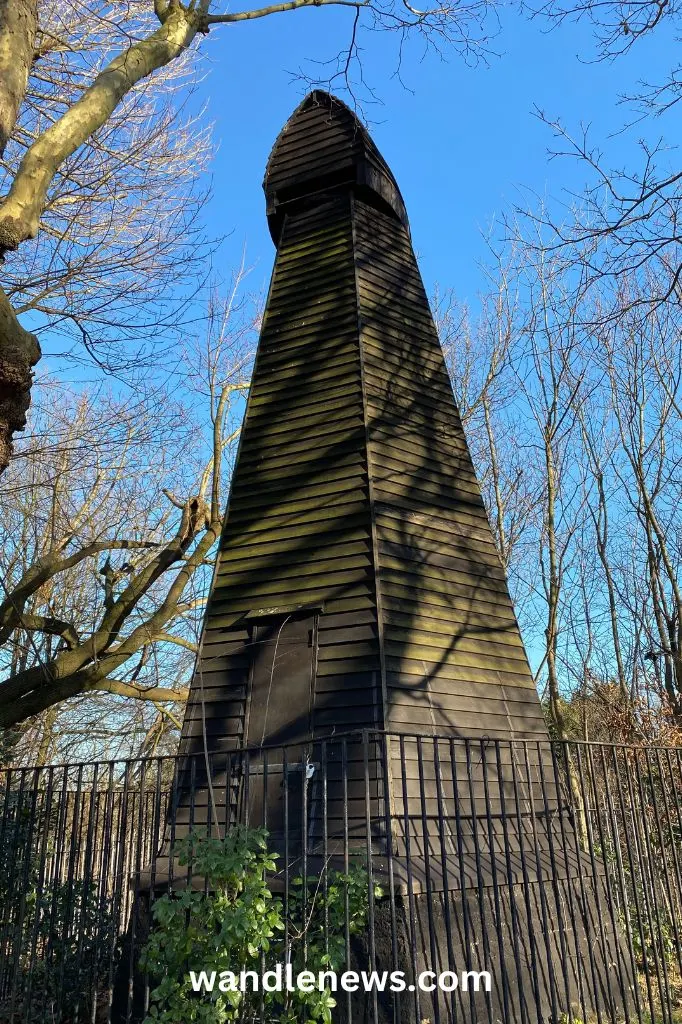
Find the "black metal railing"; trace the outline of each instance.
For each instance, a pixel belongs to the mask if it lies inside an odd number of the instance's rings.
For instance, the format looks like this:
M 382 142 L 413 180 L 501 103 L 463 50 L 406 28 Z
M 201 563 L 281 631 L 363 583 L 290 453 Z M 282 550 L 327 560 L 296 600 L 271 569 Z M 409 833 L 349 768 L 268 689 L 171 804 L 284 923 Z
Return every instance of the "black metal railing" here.
M 235 828 L 266 829 L 268 848 L 278 857 L 266 880 L 285 925 L 276 953 L 283 962 L 318 968 L 321 946 L 343 933 L 343 971 L 403 972 L 405 991 L 380 990 L 336 991 L 332 1021 L 474 1022 L 607 1022 L 679 1024 L 682 1019 L 682 750 L 597 744 L 466 739 L 362 731 L 297 746 L 10 770 L 0 773 L 0 1023 L 141 1022 L 159 1002 L 139 956 L 158 924 L 155 903 L 187 890 L 208 893 L 211 882 L 178 855 L 188 837 L 235 835 Z M 245 1020 L 282 1020 L 281 1011 L 251 998 L 241 1004 Z M 331 892 L 341 893 L 341 920 L 330 919 Z M 303 900 L 303 926 L 292 927 L 291 907 Z M 317 907 L 321 914 L 316 941 L 309 934 Z M 441 976 L 446 990 L 426 991 Z M 211 969 L 211 964 L 185 964 L 188 970 Z M 265 970 L 276 947 L 259 959 Z

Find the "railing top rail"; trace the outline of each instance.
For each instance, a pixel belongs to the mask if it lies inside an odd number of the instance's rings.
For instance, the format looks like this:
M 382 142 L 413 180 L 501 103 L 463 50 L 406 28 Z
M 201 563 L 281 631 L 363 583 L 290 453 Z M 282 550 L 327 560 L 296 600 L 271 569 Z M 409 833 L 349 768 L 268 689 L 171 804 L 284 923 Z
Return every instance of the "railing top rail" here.
M 643 745 L 574 739 L 566 740 L 548 738 L 482 737 L 414 732 L 400 732 L 378 729 L 358 729 L 339 732 L 296 743 L 249 746 L 237 746 L 229 750 L 178 752 L 171 754 L 65 762 L 42 765 L 17 765 L 0 768 L 0 778 L 10 773 L 42 773 L 71 771 L 98 770 L 102 778 L 115 769 L 126 774 L 141 766 L 168 765 L 185 760 L 218 760 L 237 755 L 250 756 L 274 751 L 297 750 L 352 741 L 369 742 L 380 738 L 431 743 L 451 743 L 459 747 L 476 750 L 489 747 L 514 748 L 546 748 L 627 751 L 635 753 L 658 752 L 672 752 L 682 756 L 682 746 L 668 746 L 660 744 Z

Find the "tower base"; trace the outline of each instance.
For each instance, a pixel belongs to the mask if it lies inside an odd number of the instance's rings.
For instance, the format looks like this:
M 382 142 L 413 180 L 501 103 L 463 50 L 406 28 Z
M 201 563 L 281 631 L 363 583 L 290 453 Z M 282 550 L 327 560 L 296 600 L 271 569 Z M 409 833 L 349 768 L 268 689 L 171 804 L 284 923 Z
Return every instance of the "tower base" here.
M 597 893 L 594 881 L 572 877 L 550 884 L 537 882 L 494 888 L 402 896 L 392 902 L 384 898 L 375 905 L 373 934 L 354 937 L 352 951 L 353 971 L 371 970 L 372 951 L 377 972 L 403 970 L 408 989 L 401 994 L 337 993 L 337 1019 L 344 1024 L 452 1024 L 458 1021 L 468 1024 L 565 1024 L 572 1019 L 587 1023 L 595 1020 L 625 1021 L 636 1015 L 637 995 L 634 964 L 616 922 L 609 919 L 604 891 Z M 455 991 L 421 991 L 416 981 L 423 971 L 453 972 L 458 979 Z M 488 971 L 491 991 L 485 991 L 484 978 L 463 980 L 463 973 Z M 447 975 L 447 985 L 454 985 L 453 975 Z M 436 984 L 430 975 L 427 984 Z

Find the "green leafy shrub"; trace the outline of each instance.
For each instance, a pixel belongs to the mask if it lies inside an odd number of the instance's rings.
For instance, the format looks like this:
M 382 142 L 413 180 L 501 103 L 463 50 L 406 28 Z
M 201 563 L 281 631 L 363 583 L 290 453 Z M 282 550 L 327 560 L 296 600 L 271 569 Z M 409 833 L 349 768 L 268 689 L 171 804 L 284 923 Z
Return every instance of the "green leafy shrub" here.
M 77 1015 L 82 1020 L 89 1019 L 99 990 L 107 975 L 114 933 L 114 926 L 108 899 L 102 899 L 94 888 L 79 880 L 68 882 L 49 881 L 38 888 L 33 879 L 25 896 L 23 917 L 17 917 L 6 944 L 6 956 L 16 972 L 16 987 L 14 997 L 14 1019 L 20 1019 L 28 1024 L 44 1024 L 45 1019 L 69 1021 Z M 0 1024 L 4 1022 L 11 1009 L 11 1004 L 0 1002 Z
M 356 865 L 347 874 L 329 870 L 324 886 L 318 878 L 297 878 L 292 882 L 285 915 L 283 900 L 271 892 L 266 875 L 276 869 L 276 856 L 268 852 L 266 831 L 237 827 L 221 839 L 192 835 L 178 844 L 178 860 L 205 884 L 202 890 L 191 889 L 165 894 L 153 904 L 153 928 L 142 955 L 142 966 L 151 978 L 150 1010 L 144 1024 L 225 1024 L 232 1021 L 267 1021 L 282 1024 L 304 1021 L 314 1024 L 330 1024 L 335 1001 L 329 989 L 287 992 L 219 991 L 216 983 L 212 992 L 194 993 L 189 978 L 189 971 L 228 971 L 238 976 L 242 970 L 254 970 L 259 977 L 277 964 L 292 963 L 293 978 L 301 971 L 340 971 L 346 962 L 346 909 L 350 934 L 363 930 L 367 919 L 369 896 L 367 872 Z M 382 892 L 375 886 L 375 897 Z

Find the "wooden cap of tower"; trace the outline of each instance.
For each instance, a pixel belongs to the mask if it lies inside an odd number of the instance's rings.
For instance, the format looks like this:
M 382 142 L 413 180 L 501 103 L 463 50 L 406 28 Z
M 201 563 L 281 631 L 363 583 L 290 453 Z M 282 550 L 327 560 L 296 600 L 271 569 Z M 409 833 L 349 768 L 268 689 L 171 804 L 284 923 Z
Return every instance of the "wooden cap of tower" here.
M 364 127 L 347 105 L 324 91 L 316 90 L 308 95 L 291 116 L 280 133 L 270 154 L 263 184 L 266 197 L 266 210 L 271 234 L 276 246 L 279 242 L 284 214 L 292 209 L 310 205 L 321 196 L 337 190 L 352 189 L 365 200 L 385 210 L 390 210 L 409 231 L 408 220 L 402 196 L 391 171 Z

